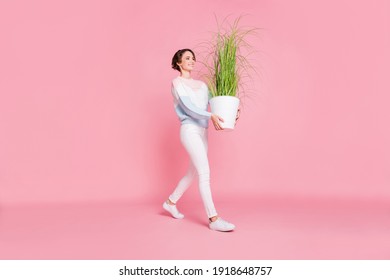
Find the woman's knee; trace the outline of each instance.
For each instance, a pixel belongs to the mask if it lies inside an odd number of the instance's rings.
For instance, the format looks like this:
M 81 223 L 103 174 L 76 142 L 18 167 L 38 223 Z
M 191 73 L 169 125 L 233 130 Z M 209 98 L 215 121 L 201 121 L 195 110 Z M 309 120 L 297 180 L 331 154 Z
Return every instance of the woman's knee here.
M 210 176 L 210 169 L 208 168 L 203 168 L 200 170 L 198 170 L 198 175 L 200 180 L 203 179 L 208 179 Z

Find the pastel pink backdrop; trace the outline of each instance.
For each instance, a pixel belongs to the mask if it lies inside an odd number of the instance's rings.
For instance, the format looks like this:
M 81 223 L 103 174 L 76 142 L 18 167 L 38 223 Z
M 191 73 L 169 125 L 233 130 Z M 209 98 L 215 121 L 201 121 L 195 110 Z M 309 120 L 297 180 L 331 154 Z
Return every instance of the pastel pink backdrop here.
M 0 202 L 4 205 L 31 203 L 85 202 L 119 200 L 141 201 L 146 200 L 162 202 L 186 169 L 186 154 L 179 141 L 179 124 L 173 110 L 169 81 L 178 74 L 170 69 L 170 59 L 177 49 L 188 47 L 198 50 L 197 45 L 216 29 L 214 14 L 219 18 L 244 14 L 243 24 L 262 28 L 259 38 L 251 39 L 258 52 L 252 57 L 261 74 L 255 81 L 251 98 L 245 98 L 240 122 L 233 133 L 218 133 L 210 128 L 210 158 L 212 170 L 212 186 L 216 198 L 232 200 L 233 196 L 257 198 L 264 195 L 342 197 L 381 199 L 390 199 L 390 125 L 389 97 L 390 33 L 390 6 L 387 0 L 365 1 L 204 1 L 40 1 L 1 1 L 0 6 L 0 168 Z M 189 192 L 198 195 L 195 186 Z
M 66 0 L 6 1 L 0 3 L 0 259 L 368 259 L 389 259 L 390 246 L 388 221 L 390 192 L 389 104 L 390 83 L 388 79 L 390 60 L 390 4 L 387 0 L 364 1 L 280 1 L 146 1 Z M 178 73 L 170 69 L 170 60 L 176 49 L 190 47 L 199 53 L 199 43 L 209 37 L 216 27 L 214 16 L 220 17 L 245 15 L 242 24 L 264 28 L 251 41 L 258 51 L 252 58 L 260 73 L 254 82 L 252 94 L 243 100 L 242 113 L 236 130 L 231 133 L 220 133 L 210 129 L 210 153 L 212 188 L 218 211 L 238 226 L 232 234 L 210 233 L 195 183 L 179 204 L 187 218 L 179 221 L 170 218 L 160 209 L 162 204 L 186 169 L 187 156 L 179 141 L 179 123 L 174 113 L 169 83 Z

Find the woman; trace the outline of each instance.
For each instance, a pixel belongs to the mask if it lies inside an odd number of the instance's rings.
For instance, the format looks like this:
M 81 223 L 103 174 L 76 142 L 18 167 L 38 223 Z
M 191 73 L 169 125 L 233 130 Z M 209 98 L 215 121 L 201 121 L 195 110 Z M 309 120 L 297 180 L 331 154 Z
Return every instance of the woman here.
M 232 231 L 236 226 L 219 217 L 215 208 L 212 197 L 210 186 L 210 172 L 207 154 L 208 145 L 207 134 L 208 123 L 210 118 L 216 130 L 222 130 L 220 122 L 224 122 L 222 118 L 207 111 L 209 92 L 205 83 L 191 78 L 191 72 L 194 67 L 196 59 L 193 51 L 189 49 L 183 49 L 176 52 L 172 59 L 172 68 L 179 71 L 180 75 L 172 81 L 172 92 L 175 110 L 181 122 L 180 135 L 181 141 L 189 155 L 190 159 L 190 163 L 189 168 L 185 176 L 181 179 L 173 192 L 163 204 L 163 208 L 171 214 L 174 218 L 181 219 L 185 216 L 177 210 L 176 204 L 191 183 L 195 175 L 198 174 L 199 184 L 199 188 L 202 199 L 209 221 L 209 228 L 213 230 L 222 231 Z

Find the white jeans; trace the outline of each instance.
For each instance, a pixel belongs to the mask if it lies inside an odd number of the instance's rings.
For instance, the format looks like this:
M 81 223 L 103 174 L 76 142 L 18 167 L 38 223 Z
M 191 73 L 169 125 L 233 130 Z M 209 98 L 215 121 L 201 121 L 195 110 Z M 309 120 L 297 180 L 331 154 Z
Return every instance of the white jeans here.
M 182 124 L 180 130 L 180 134 L 181 142 L 185 148 L 190 158 L 190 162 L 188 170 L 184 177 L 179 182 L 176 188 L 169 198 L 175 204 L 181 197 L 193 181 L 195 175 L 198 174 L 199 189 L 208 218 L 218 215 L 217 214 L 212 198 L 210 186 L 210 171 L 207 153 L 208 147 L 207 129 L 191 124 Z

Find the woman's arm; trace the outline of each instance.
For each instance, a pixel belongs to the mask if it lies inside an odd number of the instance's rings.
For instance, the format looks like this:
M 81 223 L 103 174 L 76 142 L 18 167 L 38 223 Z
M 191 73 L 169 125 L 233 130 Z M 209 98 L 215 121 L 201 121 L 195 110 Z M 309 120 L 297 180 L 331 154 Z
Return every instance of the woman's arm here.
M 200 109 L 194 105 L 191 101 L 190 97 L 186 96 L 179 96 L 178 103 L 179 101 L 179 106 L 182 108 L 185 113 L 193 118 L 198 119 L 210 119 L 211 115 L 212 115 L 210 112 L 203 110 Z
M 186 114 L 195 119 L 211 119 L 212 122 L 216 130 L 221 130 L 223 129 L 220 124 L 219 122 L 223 122 L 224 120 L 220 117 L 207 111 L 208 110 L 203 110 L 194 105 L 184 89 L 183 85 L 175 83 L 172 83 L 172 93 L 175 98 L 177 101 L 178 105 Z

